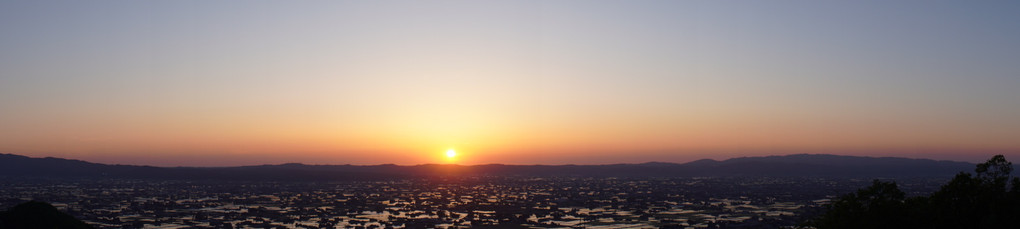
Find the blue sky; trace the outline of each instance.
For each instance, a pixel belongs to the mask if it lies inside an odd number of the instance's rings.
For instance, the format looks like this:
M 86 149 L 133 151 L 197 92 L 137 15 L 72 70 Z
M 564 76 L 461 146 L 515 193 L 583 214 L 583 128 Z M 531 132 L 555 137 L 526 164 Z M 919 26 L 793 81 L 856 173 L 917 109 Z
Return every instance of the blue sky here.
M 251 161 L 215 161 L 211 164 L 274 162 L 285 160 L 367 163 L 427 163 L 449 148 L 460 148 L 465 163 L 596 163 L 691 160 L 700 158 L 795 153 L 832 153 L 926 157 L 979 161 L 998 151 L 1020 156 L 1020 91 L 1020 5 L 1009 1 L 966 2 L 948 1 L 752 1 L 252 1 L 248 2 L 162 1 L 3 1 L 0 10 L 0 151 L 41 156 L 63 156 L 109 162 L 192 165 L 202 158 L 244 155 Z

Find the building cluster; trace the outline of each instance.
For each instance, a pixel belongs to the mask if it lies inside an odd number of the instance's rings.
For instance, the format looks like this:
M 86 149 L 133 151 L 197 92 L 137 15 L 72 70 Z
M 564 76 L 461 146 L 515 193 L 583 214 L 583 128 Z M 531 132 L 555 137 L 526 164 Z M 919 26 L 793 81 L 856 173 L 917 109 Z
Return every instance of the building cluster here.
M 311 182 L 229 182 L 195 181 L 93 180 L 54 180 L 8 179 L 0 185 L 0 208 L 6 208 L 28 200 L 46 201 L 66 212 L 99 228 L 460 228 L 492 226 L 546 228 L 555 227 L 600 228 L 774 228 L 795 225 L 816 213 L 831 198 L 867 185 L 871 181 L 851 179 L 741 177 L 704 177 L 645 179 L 557 177 L 440 177 L 425 179 L 382 181 Z M 907 191 L 924 192 L 935 180 L 914 180 L 905 182 Z

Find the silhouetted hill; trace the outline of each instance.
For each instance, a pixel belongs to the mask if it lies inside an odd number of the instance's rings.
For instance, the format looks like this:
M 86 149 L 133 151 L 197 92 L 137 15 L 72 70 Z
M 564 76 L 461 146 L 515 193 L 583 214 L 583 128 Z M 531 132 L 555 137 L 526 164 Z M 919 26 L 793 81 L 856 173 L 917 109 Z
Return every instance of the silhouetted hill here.
M 273 165 L 204 168 L 188 167 L 161 167 L 99 164 L 82 161 L 56 158 L 34 158 L 9 154 L 0 154 L 0 176 L 69 178 L 73 177 L 92 178 L 187 179 L 258 180 L 365 180 L 437 176 L 476 175 L 509 176 L 545 176 L 646 177 L 715 176 L 815 176 L 838 177 L 949 177 L 959 172 L 969 170 L 974 164 L 962 162 L 886 157 L 881 158 L 816 154 L 734 158 L 721 161 L 705 159 L 682 164 L 659 162 L 634 164 L 584 165 L 511 165 L 495 164 L 467 166 L 426 164 L 413 166 L 383 165 L 308 165 L 296 163 Z
M 974 164 L 964 162 L 946 161 L 938 161 L 927 159 L 916 159 L 889 157 L 869 157 L 816 154 L 794 154 L 796 155 L 734 158 L 722 161 L 702 160 L 684 164 L 688 168 L 709 173 L 721 173 L 731 175 L 744 175 L 767 174 L 774 176 L 800 176 L 807 175 L 830 176 L 899 177 L 910 176 L 951 176 L 959 172 L 969 170 Z
M 0 229 L 25 229 L 48 228 L 71 229 L 83 229 L 92 227 L 81 221 L 65 213 L 59 211 L 54 207 L 48 203 L 35 201 L 31 201 L 19 204 L 4 212 L 0 212 Z
M 48 157 L 44 158 L 33 158 L 19 155 L 7 154 L 0 154 L 0 175 L 21 176 L 60 177 L 69 176 L 92 177 L 100 177 L 113 175 L 142 174 L 158 174 L 163 168 L 147 166 L 111 165 L 92 163 L 79 160 L 74 160 Z

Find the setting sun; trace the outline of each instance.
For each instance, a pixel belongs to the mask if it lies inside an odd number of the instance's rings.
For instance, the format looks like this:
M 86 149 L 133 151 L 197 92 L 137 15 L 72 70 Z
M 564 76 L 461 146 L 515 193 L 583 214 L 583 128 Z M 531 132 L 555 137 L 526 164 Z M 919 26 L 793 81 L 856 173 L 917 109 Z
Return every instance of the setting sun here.
M 448 159 L 452 159 L 456 157 L 457 155 L 456 151 L 453 149 L 448 149 L 446 152 L 446 156 Z

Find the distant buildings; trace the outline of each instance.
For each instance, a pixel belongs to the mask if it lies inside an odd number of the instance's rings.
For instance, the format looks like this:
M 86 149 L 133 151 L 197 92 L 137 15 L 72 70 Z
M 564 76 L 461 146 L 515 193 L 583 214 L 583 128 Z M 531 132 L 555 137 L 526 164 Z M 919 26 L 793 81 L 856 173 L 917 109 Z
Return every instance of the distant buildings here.
M 466 178 L 402 180 L 379 182 L 245 182 L 225 183 L 182 181 L 99 180 L 39 180 L 13 179 L 4 183 L 0 193 L 0 207 L 6 208 L 29 199 L 46 201 L 99 228 L 406 228 L 463 228 L 475 226 L 576 227 L 599 228 L 711 228 L 720 226 L 746 228 L 794 226 L 806 215 L 812 215 L 829 197 L 866 185 L 865 181 L 803 178 L 708 178 L 630 179 L 473 177 Z

